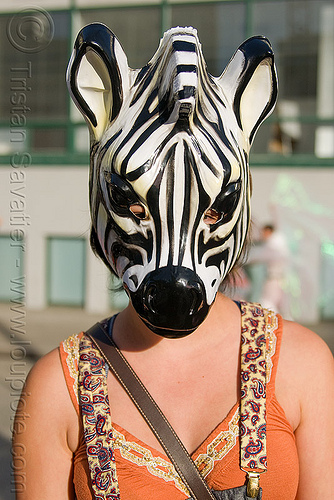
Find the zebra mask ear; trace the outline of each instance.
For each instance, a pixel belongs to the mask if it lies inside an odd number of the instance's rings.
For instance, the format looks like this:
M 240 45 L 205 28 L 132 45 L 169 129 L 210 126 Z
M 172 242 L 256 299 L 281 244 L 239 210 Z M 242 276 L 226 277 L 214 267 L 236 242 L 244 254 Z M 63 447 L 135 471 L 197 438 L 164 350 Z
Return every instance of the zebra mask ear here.
M 126 56 L 118 40 L 108 27 L 102 24 L 94 23 L 83 28 L 78 34 L 67 70 L 67 83 L 69 91 L 74 102 L 87 121 L 93 142 L 100 140 L 105 130 L 118 115 L 123 102 L 124 88 L 127 84 L 129 70 Z
M 229 101 L 233 103 L 233 109 L 239 126 L 243 132 L 250 148 L 256 132 L 260 125 L 269 114 L 273 111 L 277 98 L 277 80 L 274 62 L 274 56 L 270 42 L 264 37 L 258 35 L 247 40 L 239 47 L 221 76 L 218 81 Z

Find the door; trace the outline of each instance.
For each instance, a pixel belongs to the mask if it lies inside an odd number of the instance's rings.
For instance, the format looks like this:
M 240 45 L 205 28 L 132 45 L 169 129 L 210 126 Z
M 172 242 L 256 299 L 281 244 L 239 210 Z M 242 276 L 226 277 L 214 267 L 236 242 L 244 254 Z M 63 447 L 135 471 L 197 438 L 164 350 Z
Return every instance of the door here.
M 50 237 L 48 240 L 48 303 L 51 305 L 84 306 L 85 298 L 86 240 L 83 238 L 59 237 Z

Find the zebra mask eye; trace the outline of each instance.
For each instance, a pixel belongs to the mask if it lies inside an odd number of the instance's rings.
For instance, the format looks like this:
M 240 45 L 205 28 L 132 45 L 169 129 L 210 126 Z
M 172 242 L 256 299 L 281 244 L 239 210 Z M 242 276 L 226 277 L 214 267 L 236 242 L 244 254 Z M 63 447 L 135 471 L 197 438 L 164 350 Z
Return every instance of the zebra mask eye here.
M 226 223 L 226 222 L 230 221 L 234 214 L 238 203 L 240 198 L 241 186 L 241 182 L 237 182 L 231 184 L 219 194 L 214 202 L 210 208 L 205 212 L 204 217 L 204 222 L 207 224 L 212 225 L 222 221 Z
M 250 218 L 250 194 L 248 160 L 249 151 L 259 126 L 274 108 L 277 96 L 277 84 L 273 52 L 269 41 L 261 36 L 252 37 L 240 45 L 222 74 L 218 78 L 208 74 L 197 32 L 194 28 L 172 28 L 165 33 L 153 58 L 141 69 L 130 69 L 124 52 L 116 37 L 105 25 L 94 23 L 83 28 L 78 34 L 67 72 L 67 83 L 72 99 L 86 120 L 90 132 L 91 152 L 89 193 L 92 222 L 92 241 L 98 254 L 112 271 L 120 277 L 138 315 L 152 331 L 165 337 L 178 338 L 192 333 L 205 319 L 215 299 L 219 286 L 237 261 L 245 240 Z

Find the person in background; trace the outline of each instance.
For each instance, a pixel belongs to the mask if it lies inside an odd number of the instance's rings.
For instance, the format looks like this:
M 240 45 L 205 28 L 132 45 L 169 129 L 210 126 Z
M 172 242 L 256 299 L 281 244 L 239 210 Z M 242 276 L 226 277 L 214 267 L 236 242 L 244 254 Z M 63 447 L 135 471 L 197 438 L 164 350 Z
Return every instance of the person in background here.
M 262 284 L 259 302 L 266 308 L 271 309 L 281 314 L 285 317 L 289 317 L 289 312 L 286 294 L 284 287 L 289 263 L 289 249 L 284 235 L 276 229 L 274 225 L 270 224 L 265 224 L 261 230 L 261 238 L 259 243 L 250 249 L 247 265 L 252 266 L 258 265 L 257 274 L 262 274 Z

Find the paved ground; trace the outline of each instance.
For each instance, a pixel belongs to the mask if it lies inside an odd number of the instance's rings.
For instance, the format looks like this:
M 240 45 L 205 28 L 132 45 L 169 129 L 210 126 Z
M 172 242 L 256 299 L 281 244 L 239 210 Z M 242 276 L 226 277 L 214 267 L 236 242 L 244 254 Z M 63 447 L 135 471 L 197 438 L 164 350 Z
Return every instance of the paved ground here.
M 14 500 L 14 495 L 11 491 L 12 487 L 10 444 L 11 426 L 15 411 L 16 402 L 25 378 L 31 367 L 38 358 L 58 345 L 60 341 L 72 334 L 87 328 L 102 317 L 86 313 L 80 309 L 60 308 L 50 308 L 43 311 L 33 312 L 17 307 L 16 311 L 7 304 L 0 304 L 0 371 L 1 375 L 0 392 L 0 408 L 1 412 L 0 427 L 0 500 Z M 307 325 L 321 336 L 328 344 L 334 354 L 334 322 L 326 322 L 315 325 Z

